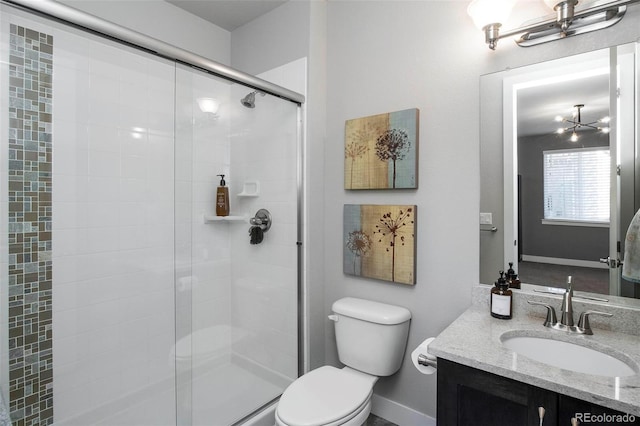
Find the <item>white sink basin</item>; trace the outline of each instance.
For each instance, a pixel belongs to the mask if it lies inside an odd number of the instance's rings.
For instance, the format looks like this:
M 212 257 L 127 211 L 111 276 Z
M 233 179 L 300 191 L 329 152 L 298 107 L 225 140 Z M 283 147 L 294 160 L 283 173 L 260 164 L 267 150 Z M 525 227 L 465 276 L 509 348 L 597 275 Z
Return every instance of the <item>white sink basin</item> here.
M 595 349 L 564 341 L 541 337 L 523 336 L 509 332 L 501 335 L 501 342 L 507 348 L 526 357 L 552 366 L 581 373 L 611 377 L 617 377 L 630 376 L 638 374 L 638 367 L 631 362 L 627 362 Z

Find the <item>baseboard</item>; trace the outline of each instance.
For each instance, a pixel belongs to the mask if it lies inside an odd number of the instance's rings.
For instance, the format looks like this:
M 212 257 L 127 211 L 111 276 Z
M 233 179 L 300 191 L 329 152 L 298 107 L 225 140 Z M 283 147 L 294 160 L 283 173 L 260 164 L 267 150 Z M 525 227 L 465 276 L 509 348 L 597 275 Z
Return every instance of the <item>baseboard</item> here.
M 425 414 L 383 397 L 374 394 L 372 397 L 372 413 L 377 416 L 385 419 L 400 426 L 436 426 L 436 419 L 433 418 Z
M 522 260 L 531 262 L 551 264 L 559 265 L 574 266 L 591 268 L 604 269 L 608 269 L 607 265 L 597 261 L 589 261 L 585 260 L 573 259 L 556 258 L 539 256 L 527 255 L 522 255 Z

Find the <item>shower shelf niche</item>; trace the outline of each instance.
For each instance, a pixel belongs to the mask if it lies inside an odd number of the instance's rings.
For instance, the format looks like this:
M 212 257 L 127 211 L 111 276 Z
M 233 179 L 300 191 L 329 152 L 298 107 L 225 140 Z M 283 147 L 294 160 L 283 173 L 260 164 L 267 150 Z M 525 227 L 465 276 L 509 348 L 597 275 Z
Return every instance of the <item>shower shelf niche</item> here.
M 231 215 L 227 216 L 222 216 L 210 215 L 204 214 L 204 223 L 221 222 L 244 222 L 248 223 L 248 217 L 246 216 Z
M 243 185 L 243 188 L 241 192 L 237 194 L 237 197 L 258 197 L 259 195 L 260 189 L 260 185 L 258 181 L 245 181 Z

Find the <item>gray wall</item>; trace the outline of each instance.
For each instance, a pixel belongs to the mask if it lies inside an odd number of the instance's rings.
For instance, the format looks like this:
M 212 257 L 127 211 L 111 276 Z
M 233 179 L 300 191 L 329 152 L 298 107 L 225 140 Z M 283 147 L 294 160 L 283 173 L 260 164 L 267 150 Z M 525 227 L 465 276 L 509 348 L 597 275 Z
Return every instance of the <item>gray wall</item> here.
M 117 24 L 163 41 L 226 65 L 230 64 L 230 35 L 228 31 L 214 25 L 169 3 L 158 0 L 133 1 L 128 0 L 58 0 L 59 2 Z
M 263 16 L 231 32 L 231 63 L 233 67 L 251 74 L 257 74 L 266 70 L 271 69 L 294 60 L 308 56 L 309 52 L 311 11 L 312 3 L 305 1 L 290 1 Z
M 345 296 L 361 297 L 408 307 L 413 315 L 404 365 L 396 375 L 380 379 L 375 389 L 377 395 L 435 417 L 436 411 L 436 376 L 421 375 L 412 364 L 408 356 L 424 339 L 438 334 L 470 305 L 471 286 L 477 282 L 478 266 L 478 211 L 479 193 L 478 128 L 478 79 L 481 63 L 488 53 L 483 44 L 483 37 L 472 24 L 466 13 L 467 2 L 423 1 L 340 1 L 328 3 L 327 67 L 327 137 L 325 151 L 325 311 L 329 312 L 333 301 Z M 420 111 L 419 133 L 419 190 L 344 191 L 344 120 L 417 107 Z M 417 204 L 417 259 L 416 286 L 409 286 L 344 275 L 342 271 L 343 236 L 342 231 L 343 204 Z M 327 363 L 338 365 L 332 324 L 325 320 Z
M 548 150 L 566 148 L 566 140 L 568 136 L 548 135 L 518 138 L 518 173 L 521 177 L 521 212 L 522 224 L 521 229 L 522 235 L 519 241 L 523 255 L 537 256 L 568 259 L 575 259 L 598 262 L 599 258 L 608 256 L 609 236 L 609 228 L 553 225 L 543 225 L 541 221 L 544 215 L 543 160 L 543 151 Z M 579 148 L 609 145 L 609 138 L 607 134 L 596 132 L 585 132 L 580 137 L 580 144 L 574 148 Z

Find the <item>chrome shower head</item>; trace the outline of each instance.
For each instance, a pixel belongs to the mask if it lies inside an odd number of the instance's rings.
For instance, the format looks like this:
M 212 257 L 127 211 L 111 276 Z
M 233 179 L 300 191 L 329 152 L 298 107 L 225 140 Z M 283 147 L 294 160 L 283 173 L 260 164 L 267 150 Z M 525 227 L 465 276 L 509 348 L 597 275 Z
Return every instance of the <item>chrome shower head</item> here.
M 256 94 L 260 94 L 262 96 L 266 95 L 264 93 L 257 91 L 255 91 L 250 93 L 243 98 L 241 100 L 241 104 L 244 106 L 248 108 L 255 108 L 255 96 Z
M 241 104 L 244 106 L 248 108 L 254 108 L 255 106 L 255 93 L 257 92 L 251 92 L 243 98 L 241 100 Z

